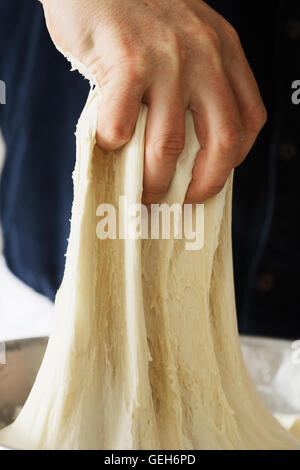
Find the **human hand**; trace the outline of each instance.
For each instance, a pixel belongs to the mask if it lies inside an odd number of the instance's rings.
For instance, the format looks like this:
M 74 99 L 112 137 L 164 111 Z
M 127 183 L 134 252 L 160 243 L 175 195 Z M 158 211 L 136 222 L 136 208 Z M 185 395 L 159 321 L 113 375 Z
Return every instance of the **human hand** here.
M 99 112 L 97 138 L 98 145 L 106 150 L 114 150 L 122 146 L 131 138 L 142 102 L 147 104 L 149 108 L 146 128 L 143 201 L 148 204 L 158 202 L 166 192 L 175 170 L 177 160 L 183 148 L 185 139 L 185 113 L 188 108 L 192 110 L 197 137 L 201 147 L 194 166 L 192 180 L 187 193 L 186 202 L 202 202 L 220 191 L 232 169 L 244 160 L 266 120 L 266 112 L 255 80 L 235 30 L 226 20 L 201 0 L 43 0 L 43 4 L 48 29 L 55 44 L 84 64 L 96 78 L 103 91 L 103 99 Z

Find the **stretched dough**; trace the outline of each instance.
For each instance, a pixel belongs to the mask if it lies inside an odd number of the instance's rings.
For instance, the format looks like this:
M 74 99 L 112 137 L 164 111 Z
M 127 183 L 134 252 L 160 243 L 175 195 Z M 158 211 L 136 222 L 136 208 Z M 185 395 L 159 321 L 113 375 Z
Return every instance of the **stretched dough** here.
M 77 160 L 74 175 L 74 198 L 70 235 L 63 282 L 57 294 L 54 326 L 45 357 L 30 395 L 16 422 L 0 432 L 0 443 L 11 447 L 26 449 L 298 449 L 298 443 L 272 416 L 261 403 L 246 372 L 241 354 L 236 322 L 231 243 L 231 177 L 221 193 L 205 204 L 205 245 L 201 251 L 185 251 L 185 240 L 99 240 L 96 235 L 96 208 L 102 202 L 118 205 L 119 195 L 126 195 L 130 203 L 140 203 L 142 191 L 144 136 L 147 108 L 141 109 L 133 138 L 121 151 L 107 154 L 95 147 L 95 133 L 100 94 L 95 88 L 90 95 L 77 127 Z M 186 114 L 186 144 L 165 202 L 182 204 L 190 181 L 193 164 L 198 148 L 191 113 Z

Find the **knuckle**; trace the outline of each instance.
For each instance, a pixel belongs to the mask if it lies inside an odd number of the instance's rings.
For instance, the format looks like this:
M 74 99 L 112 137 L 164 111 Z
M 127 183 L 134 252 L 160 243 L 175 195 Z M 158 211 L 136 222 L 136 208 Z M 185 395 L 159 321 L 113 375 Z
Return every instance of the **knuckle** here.
M 206 40 L 205 41 L 210 50 L 219 53 L 221 49 L 221 43 L 220 38 L 218 34 L 215 29 L 208 25 L 203 26 L 203 24 L 201 30 L 202 28 L 201 34 L 202 38 Z
M 202 199 L 205 200 L 210 198 L 214 196 L 220 192 L 223 188 L 225 183 L 221 183 L 216 181 L 213 181 L 209 182 L 202 187 Z
M 264 126 L 267 120 L 267 112 L 265 107 L 263 103 L 262 102 L 257 105 L 253 107 L 253 108 L 250 112 L 252 121 L 254 124 L 255 129 L 258 131 Z
M 228 126 L 220 133 L 218 141 L 219 147 L 226 151 L 230 151 L 231 149 L 235 149 L 241 146 L 241 144 L 244 139 L 244 133 L 242 127 L 237 125 L 230 125 L 232 126 Z
M 173 30 L 169 30 L 167 28 L 164 32 L 163 38 L 163 42 L 162 47 L 164 48 L 171 53 L 175 51 L 177 51 L 179 45 L 178 43 L 178 39 L 176 33 L 175 34 Z
M 145 62 L 145 59 L 143 58 L 136 57 L 133 61 L 129 62 L 127 68 L 127 75 L 130 82 L 135 84 L 136 83 L 140 83 L 144 78 L 146 71 L 147 66 Z
M 163 185 L 165 186 L 159 187 L 161 188 L 148 186 L 147 189 L 144 189 L 143 198 L 143 202 L 149 203 L 153 203 L 157 202 L 162 199 L 165 194 L 166 194 L 168 187 L 168 185 Z
M 167 64 L 168 68 L 174 71 L 176 71 L 180 69 L 183 62 L 184 62 L 185 52 L 183 45 L 181 43 L 180 39 L 177 34 L 171 31 L 164 32 L 163 40 L 161 43 L 158 53 L 158 62 L 162 62 L 162 64 Z
M 169 163 L 173 163 L 175 159 L 179 156 L 182 151 L 184 147 L 184 136 L 177 134 L 172 135 L 168 135 L 162 136 L 155 141 L 153 145 L 153 156 L 156 162 L 167 164 Z
M 118 65 L 119 71 L 121 76 L 123 75 L 127 82 L 134 83 L 132 84 L 138 83 L 143 80 L 147 71 L 147 66 L 146 55 L 129 52 L 124 53 L 121 59 L 119 60 Z
M 124 127 L 124 125 L 119 124 L 115 123 L 117 124 L 113 124 L 110 126 L 105 128 L 101 133 L 104 137 L 113 147 L 117 148 L 122 145 L 126 143 L 130 138 L 130 134 L 127 128 Z

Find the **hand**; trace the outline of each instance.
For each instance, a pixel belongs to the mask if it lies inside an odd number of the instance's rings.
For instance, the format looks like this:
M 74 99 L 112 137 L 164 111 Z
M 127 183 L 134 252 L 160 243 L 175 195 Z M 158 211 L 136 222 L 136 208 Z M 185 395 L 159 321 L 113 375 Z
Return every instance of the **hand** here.
M 149 107 L 146 131 L 143 201 L 147 203 L 159 202 L 167 190 L 185 141 L 185 113 L 188 108 L 192 110 L 197 136 L 201 147 L 194 166 L 192 180 L 186 196 L 186 202 L 202 202 L 220 191 L 232 169 L 244 160 L 266 120 L 266 112 L 255 80 L 245 56 L 237 34 L 231 25 L 202 0 L 44 0 L 43 4 L 48 28 L 54 42 L 62 49 L 86 65 L 95 76 L 104 93 L 104 98 L 99 111 L 97 142 L 104 150 L 114 150 L 122 146 L 131 138 L 142 101 Z

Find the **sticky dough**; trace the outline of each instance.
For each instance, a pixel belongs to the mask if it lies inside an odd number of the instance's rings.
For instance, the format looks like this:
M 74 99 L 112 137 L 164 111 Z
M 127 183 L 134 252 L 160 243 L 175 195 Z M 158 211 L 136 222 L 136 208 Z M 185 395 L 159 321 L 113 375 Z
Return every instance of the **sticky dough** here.
M 262 405 L 246 372 L 241 354 L 236 321 L 231 242 L 231 203 L 232 177 L 227 183 L 223 191 L 205 204 L 205 245 L 201 251 L 186 251 L 185 240 L 99 240 L 96 235 L 96 207 L 103 202 L 117 205 L 119 196 L 126 195 L 130 203 L 140 203 L 142 191 L 144 135 L 147 108 L 141 109 L 134 135 L 128 145 L 118 152 L 104 154 L 95 145 L 95 132 L 100 95 L 96 88 L 90 94 L 77 128 L 77 159 L 74 174 L 74 201 L 64 277 L 56 298 L 54 326 L 45 357 L 30 395 L 16 422 L 0 433 L 0 443 L 15 448 L 34 449 L 299 449 L 296 441 Z M 186 144 L 177 165 L 176 172 L 164 202 L 182 204 L 190 181 L 193 164 L 198 148 L 191 113 L 186 114 Z

